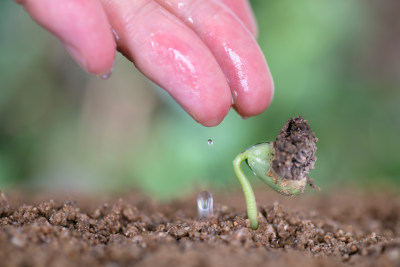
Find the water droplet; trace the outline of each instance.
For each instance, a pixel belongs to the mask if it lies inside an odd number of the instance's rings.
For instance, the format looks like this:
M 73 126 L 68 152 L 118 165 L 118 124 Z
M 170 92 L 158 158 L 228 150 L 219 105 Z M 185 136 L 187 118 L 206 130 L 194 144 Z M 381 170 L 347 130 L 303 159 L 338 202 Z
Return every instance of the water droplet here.
M 103 80 L 106 80 L 110 78 L 112 74 L 112 71 L 110 71 L 107 73 L 98 75 L 98 79 L 99 78 Z
M 197 203 L 198 211 L 198 215 L 200 219 L 206 219 L 213 216 L 213 198 L 211 193 L 207 191 L 203 191 L 198 194 Z
M 208 139 L 208 145 L 211 146 L 213 145 L 213 140 L 212 139 Z
M 117 42 L 121 39 L 120 38 L 118 34 L 115 30 L 116 29 L 111 28 L 113 29 L 111 29 L 114 36 L 115 41 Z

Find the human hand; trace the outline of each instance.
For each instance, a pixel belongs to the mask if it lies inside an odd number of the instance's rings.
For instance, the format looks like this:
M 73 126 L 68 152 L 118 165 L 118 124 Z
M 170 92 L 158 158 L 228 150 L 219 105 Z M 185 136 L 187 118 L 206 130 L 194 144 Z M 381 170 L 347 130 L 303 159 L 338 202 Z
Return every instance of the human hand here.
M 243 117 L 255 116 L 265 110 L 273 97 L 273 82 L 263 55 L 254 37 L 257 29 L 247 0 L 63 0 L 15 0 L 21 4 L 35 21 L 59 38 L 73 58 L 87 71 L 104 77 L 111 73 L 116 50 L 120 51 L 145 75 L 168 92 L 193 119 L 206 126 L 214 126 L 219 124 L 227 114 L 231 106 Z M 119 38 L 114 38 L 113 30 Z

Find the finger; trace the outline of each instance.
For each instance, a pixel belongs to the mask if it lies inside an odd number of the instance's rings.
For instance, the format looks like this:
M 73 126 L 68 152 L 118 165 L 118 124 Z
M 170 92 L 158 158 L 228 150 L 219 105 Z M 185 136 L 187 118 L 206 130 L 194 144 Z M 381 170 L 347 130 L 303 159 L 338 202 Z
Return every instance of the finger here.
M 235 14 L 245 25 L 250 32 L 256 37 L 257 37 L 258 33 L 257 23 L 248 0 L 220 0 L 229 7 Z
M 235 108 L 239 114 L 245 117 L 257 115 L 266 109 L 272 99 L 273 93 L 273 82 L 267 65 L 262 52 L 251 34 L 226 6 L 217 1 L 209 0 L 198 1 L 194 0 L 188 0 L 184 3 L 180 0 L 156 0 L 167 9 L 178 17 L 195 31 L 212 52 L 225 74 L 231 89 Z
M 231 103 L 231 97 L 230 90 L 223 73 L 213 55 L 193 31 L 154 1 L 148 0 L 103 0 L 102 2 L 112 25 L 120 37 L 118 44 L 120 50 L 148 77 L 163 88 L 197 121 L 206 126 L 214 126 L 220 123 L 229 111 Z
M 26 10 L 35 21 L 59 38 L 73 58 L 87 71 L 98 75 L 102 75 L 110 72 L 112 68 L 115 56 L 116 49 L 113 35 L 105 13 L 100 3 L 96 0 L 65 0 L 61 1 L 47 0 L 19 0 L 18 2 L 23 5 Z

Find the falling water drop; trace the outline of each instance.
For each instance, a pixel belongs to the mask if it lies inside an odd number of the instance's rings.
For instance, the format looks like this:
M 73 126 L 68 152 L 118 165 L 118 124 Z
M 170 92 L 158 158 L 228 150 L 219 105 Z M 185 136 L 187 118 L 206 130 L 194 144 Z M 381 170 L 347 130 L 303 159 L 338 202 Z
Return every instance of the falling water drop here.
M 197 203 L 198 211 L 198 215 L 200 219 L 206 219 L 213 216 L 213 198 L 211 193 L 207 191 L 203 191 L 198 194 Z
M 213 140 L 212 139 L 208 139 L 208 145 L 211 146 L 213 145 Z

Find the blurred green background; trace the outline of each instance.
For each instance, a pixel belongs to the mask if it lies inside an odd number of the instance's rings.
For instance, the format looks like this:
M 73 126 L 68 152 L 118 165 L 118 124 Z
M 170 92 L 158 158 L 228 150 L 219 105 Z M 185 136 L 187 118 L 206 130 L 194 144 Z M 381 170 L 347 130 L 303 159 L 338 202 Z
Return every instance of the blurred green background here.
M 51 188 L 79 191 L 115 190 L 138 188 L 154 196 L 165 198 L 182 195 L 194 188 L 240 188 L 232 170 L 232 159 L 249 145 L 263 141 L 272 141 L 288 118 L 299 115 L 308 120 L 319 139 L 316 168 L 310 174 L 323 189 L 350 184 L 370 187 L 386 183 L 400 186 L 400 112 L 400 30 L 400 1 L 352 0 L 323 1 L 311 0 L 281 0 L 277 1 L 253 0 L 252 4 L 259 24 L 259 41 L 267 59 L 275 81 L 275 97 L 269 109 L 258 117 L 243 120 L 232 111 L 219 127 L 206 128 L 192 121 L 171 99 L 168 95 L 145 79 L 130 62 L 118 55 L 113 75 L 109 80 L 103 81 L 82 71 L 64 50 L 58 40 L 35 24 L 21 7 L 10 1 L 0 1 L 0 189 L 21 188 L 44 190 Z M 213 139 L 213 145 L 209 146 L 207 140 Z

